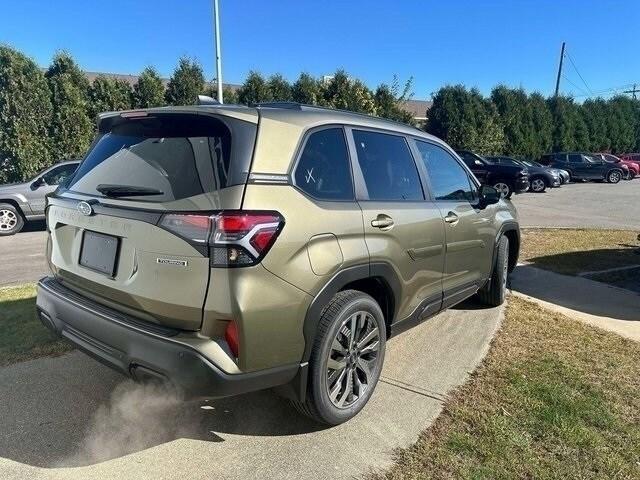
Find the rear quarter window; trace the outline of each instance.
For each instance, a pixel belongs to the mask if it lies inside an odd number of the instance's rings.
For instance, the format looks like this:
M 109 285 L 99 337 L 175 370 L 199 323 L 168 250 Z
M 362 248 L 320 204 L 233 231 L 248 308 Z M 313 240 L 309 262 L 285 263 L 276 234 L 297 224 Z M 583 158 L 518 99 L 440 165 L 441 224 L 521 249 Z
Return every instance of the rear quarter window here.
M 315 131 L 308 136 L 294 173 L 294 181 L 296 186 L 314 198 L 328 200 L 352 200 L 354 197 L 350 162 L 343 128 L 337 127 Z

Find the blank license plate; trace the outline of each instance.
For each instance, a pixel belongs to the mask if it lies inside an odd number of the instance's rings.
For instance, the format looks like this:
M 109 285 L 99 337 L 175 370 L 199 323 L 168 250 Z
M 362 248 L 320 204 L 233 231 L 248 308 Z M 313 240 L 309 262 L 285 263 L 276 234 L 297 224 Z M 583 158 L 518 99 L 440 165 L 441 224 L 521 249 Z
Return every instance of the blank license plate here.
M 84 231 L 79 264 L 85 267 L 107 275 L 111 277 L 115 275 L 116 264 L 119 242 L 119 238 L 91 231 Z

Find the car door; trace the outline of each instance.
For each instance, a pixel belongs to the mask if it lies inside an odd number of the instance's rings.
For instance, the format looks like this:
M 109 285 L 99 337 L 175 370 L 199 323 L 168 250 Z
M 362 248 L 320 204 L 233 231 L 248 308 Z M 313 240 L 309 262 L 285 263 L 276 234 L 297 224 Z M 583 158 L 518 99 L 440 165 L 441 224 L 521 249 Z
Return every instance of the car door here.
M 568 157 L 569 166 L 575 177 L 582 179 L 592 179 L 593 172 L 590 168 L 589 162 L 580 154 L 569 154 Z
M 53 167 L 37 177 L 32 184 L 29 191 L 25 194 L 33 215 L 43 215 L 45 206 L 45 195 L 51 193 L 77 169 L 78 163 L 70 163 Z
M 486 281 L 491 271 L 493 246 L 497 232 L 492 221 L 496 206 L 492 205 L 480 210 L 478 206 L 478 186 L 458 160 L 443 146 L 423 140 L 414 139 L 415 145 L 426 170 L 430 192 L 445 221 L 445 264 L 443 272 L 443 308 L 450 306 L 471 295 Z
M 442 272 L 444 264 L 444 223 L 438 207 L 424 195 L 421 176 L 405 135 L 354 127 L 348 130 L 354 165 L 357 198 L 362 210 L 366 245 L 368 249 L 372 274 L 379 268 L 391 268 L 397 277 L 401 294 L 396 310 L 397 320 L 424 318 L 440 310 L 442 295 Z

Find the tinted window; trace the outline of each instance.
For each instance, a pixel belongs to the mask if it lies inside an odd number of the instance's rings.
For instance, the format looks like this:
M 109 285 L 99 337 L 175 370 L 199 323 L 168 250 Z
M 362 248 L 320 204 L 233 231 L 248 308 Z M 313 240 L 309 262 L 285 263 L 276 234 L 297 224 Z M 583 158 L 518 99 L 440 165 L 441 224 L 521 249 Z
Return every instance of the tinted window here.
M 343 130 L 339 128 L 332 128 L 319 131 L 310 135 L 306 143 L 295 172 L 295 184 L 310 195 L 320 199 L 343 200 L 353 199 L 353 192 L 349 158 Z
M 65 180 L 76 170 L 78 164 L 67 164 L 54 168 L 42 176 L 47 185 L 53 186 L 61 184 Z
M 462 151 L 464 152 L 457 152 L 460 156 L 465 164 L 470 168 L 476 168 L 483 165 L 483 162 L 474 155 L 474 154 L 470 152 L 466 152 Z
M 468 174 L 452 155 L 440 147 L 426 142 L 415 141 L 426 169 L 429 175 L 433 197 L 437 200 L 460 200 L 473 201 L 475 189 L 471 187 L 470 180 Z
M 417 168 L 404 137 L 374 132 L 354 130 L 353 134 L 359 162 L 370 200 L 420 200 L 424 199 Z
M 568 157 L 570 163 L 582 163 L 585 161 L 584 160 L 580 154 L 569 154 Z
M 214 191 L 245 180 L 237 171 L 240 165 L 246 174 L 252 146 L 253 137 L 244 135 L 242 125 L 236 128 L 239 139 L 235 157 L 232 151 L 232 137 L 230 129 L 219 120 L 207 116 L 170 114 L 126 120 L 114 120 L 112 125 L 100 135 L 78 169 L 68 186 L 70 190 L 98 196 L 103 195 L 95 189 L 101 184 L 108 184 L 143 187 L 159 190 L 161 194 L 139 197 L 138 200 L 161 202 L 178 200 Z M 239 154 L 243 156 L 242 161 L 238 159 Z

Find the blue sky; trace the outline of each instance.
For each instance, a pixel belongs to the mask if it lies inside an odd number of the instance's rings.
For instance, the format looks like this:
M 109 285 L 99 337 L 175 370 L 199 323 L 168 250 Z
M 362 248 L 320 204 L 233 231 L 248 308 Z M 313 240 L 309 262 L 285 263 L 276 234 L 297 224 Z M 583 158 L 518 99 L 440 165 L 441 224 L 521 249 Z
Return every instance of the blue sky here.
M 607 90 L 640 81 L 640 1 L 547 0 L 529 1 L 488 0 L 482 1 L 392 1 L 220 0 L 224 82 L 240 83 L 252 68 L 267 75 L 280 72 L 293 81 L 302 70 L 318 76 L 343 68 L 372 87 L 382 82 L 390 82 L 395 73 L 403 80 L 413 75 L 415 98 L 427 98 L 442 85 L 460 83 L 480 88 L 486 94 L 498 82 L 550 94 L 553 90 L 561 41 L 567 41 L 567 50 L 588 86 L 582 80 L 567 60 L 561 91 L 578 95 Z M 45 67 L 57 49 L 67 49 L 86 70 L 136 74 L 151 64 L 168 77 L 182 54 L 199 59 L 209 79 L 214 76 L 211 0 L 83 0 L 0 0 L 0 42 L 19 48 Z

